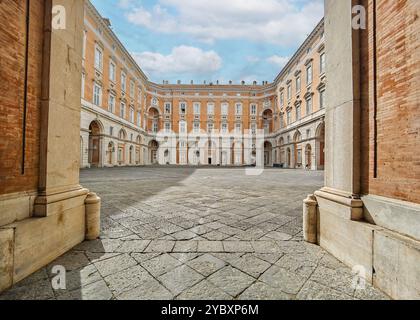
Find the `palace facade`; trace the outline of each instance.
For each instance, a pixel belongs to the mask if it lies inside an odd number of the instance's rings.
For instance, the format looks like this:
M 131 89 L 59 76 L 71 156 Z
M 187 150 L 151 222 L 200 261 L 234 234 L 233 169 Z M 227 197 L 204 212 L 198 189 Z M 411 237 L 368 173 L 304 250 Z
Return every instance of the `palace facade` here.
M 287 168 L 324 169 L 325 67 L 326 59 L 324 51 L 323 21 L 320 22 L 272 83 L 227 83 L 211 82 L 182 84 L 179 80 L 175 85 L 165 81 L 161 84 L 151 82 L 112 31 L 110 21 L 102 17 L 90 2 L 86 0 L 83 54 L 81 133 L 80 139 L 81 157 L 80 161 L 81 167 L 133 166 L 154 164 L 236 166 L 253 165 L 258 163 L 257 149 L 261 151 L 261 164 Z

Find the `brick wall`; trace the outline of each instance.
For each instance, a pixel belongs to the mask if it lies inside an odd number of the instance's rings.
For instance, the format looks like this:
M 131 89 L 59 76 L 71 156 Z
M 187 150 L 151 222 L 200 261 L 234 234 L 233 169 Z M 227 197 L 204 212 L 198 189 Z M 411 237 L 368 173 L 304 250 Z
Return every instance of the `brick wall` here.
M 420 203 L 420 83 L 419 79 L 420 65 L 419 31 L 420 27 L 420 2 L 416 0 L 377 0 L 377 25 L 376 29 L 377 43 L 377 125 L 377 133 L 375 137 L 374 107 L 375 109 L 374 90 L 373 0 L 363 0 L 363 4 L 368 8 L 368 30 L 361 32 L 361 49 L 362 123 L 362 192 L 413 202 Z M 375 161 L 377 166 L 377 178 L 374 177 Z M 377 155 L 375 160 L 375 139 L 377 144 Z
M 22 152 L 23 146 L 22 142 L 23 132 L 24 78 L 26 26 L 26 14 L 25 1 L 7 1 L 0 4 L 0 128 L 1 135 L 0 144 L 0 195 L 9 193 L 25 191 L 36 190 L 38 183 L 40 103 L 42 56 L 42 34 L 44 7 L 44 1 L 31 1 L 30 16 L 29 49 L 29 62 L 28 67 L 26 149 L 25 173 L 21 175 Z

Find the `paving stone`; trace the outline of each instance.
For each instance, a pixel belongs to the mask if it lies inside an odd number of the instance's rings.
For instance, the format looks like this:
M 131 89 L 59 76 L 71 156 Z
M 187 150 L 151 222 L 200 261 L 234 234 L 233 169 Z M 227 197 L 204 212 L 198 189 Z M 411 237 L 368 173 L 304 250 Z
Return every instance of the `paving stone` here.
M 162 253 L 131 253 L 130 256 L 136 260 L 139 263 L 146 261 L 160 255 Z
M 218 271 L 207 278 L 208 282 L 209 281 L 235 298 L 238 295 L 253 283 L 255 279 L 239 270 L 231 267 L 232 266 L 226 266 L 226 267 Z
M 353 300 L 352 297 L 341 292 L 333 290 L 330 288 L 313 281 L 308 280 L 298 294 L 296 299 L 303 300 Z
M 124 240 L 121 245 L 121 246 L 114 251 L 123 253 L 138 252 L 143 252 L 145 248 L 149 245 L 151 241 L 149 240 Z
M 55 295 L 60 295 L 69 291 L 83 287 L 91 283 L 96 282 L 102 279 L 102 278 L 95 266 L 91 264 L 78 269 L 66 272 L 66 276 L 65 280 L 66 288 L 65 290 L 55 290 Z
M 264 254 L 271 253 L 277 253 L 281 252 L 280 248 L 278 247 L 274 241 L 262 241 L 258 240 L 256 241 L 252 241 L 251 244 L 256 254 L 257 253 L 266 253 Z
M 104 278 L 105 281 L 111 290 L 114 295 L 118 295 L 142 285 L 148 281 L 148 280 L 153 279 L 147 271 L 142 267 L 138 265 L 134 266 L 119 272 L 115 273 Z
M 50 275 L 51 274 L 51 270 L 54 266 L 58 265 L 63 266 L 66 270 L 67 271 L 75 270 L 81 268 L 91 263 L 85 254 L 86 253 L 71 250 L 58 258 L 47 266 L 47 271 Z
M 160 282 L 174 294 L 177 295 L 181 293 L 181 292 L 197 283 L 203 279 L 203 276 L 198 273 L 191 268 L 185 265 L 182 265 L 157 278 Z
M 253 247 L 249 241 L 223 241 L 223 245 L 225 252 L 254 252 L 254 248 Z
M 75 247 L 73 250 L 87 251 L 92 252 L 112 252 L 121 245 L 121 241 L 117 239 L 97 239 L 95 240 L 89 241 L 85 241 Z
M 306 279 L 300 276 L 285 269 L 279 267 L 273 264 L 264 274 L 260 276 L 259 280 L 262 281 L 271 286 L 277 288 L 282 291 L 289 294 L 297 294 L 302 287 L 306 280 Z
M 203 254 L 201 253 L 190 253 L 187 252 L 183 253 L 171 253 L 170 255 L 176 259 L 183 263 L 194 259 L 199 256 Z
M 198 247 L 198 242 L 193 240 L 189 241 L 176 241 L 173 250 L 173 252 L 196 252 Z
M 197 236 L 197 234 L 189 230 L 183 230 L 178 232 L 177 232 L 173 234 L 172 235 L 173 238 L 177 240 L 188 240 L 192 239 Z
M 224 251 L 223 246 L 221 241 L 207 241 L 203 240 L 205 241 L 198 241 L 198 246 L 197 251 L 200 252 L 222 252 Z
M 116 296 L 116 299 L 121 300 L 170 300 L 174 298 L 174 295 L 170 291 L 160 284 L 156 279 L 150 278 L 150 279 L 142 283 L 142 285 L 138 287 L 125 292 L 121 294 Z
M 229 238 L 230 236 L 218 231 L 214 230 L 212 231 L 202 235 L 202 237 L 211 241 L 218 240 L 223 240 Z
M 267 233 L 265 236 L 265 238 L 270 238 L 275 240 L 286 241 L 292 239 L 292 236 L 286 233 L 275 231 L 274 231 Z
M 213 273 L 225 266 L 226 264 L 225 262 L 209 254 L 204 254 L 197 258 L 188 262 L 186 264 L 201 274 L 205 276 L 208 276 Z
M 178 300 L 229 300 L 233 298 L 231 296 L 208 281 L 204 280 L 190 288 L 183 291 L 180 295 L 175 298 Z
M 157 277 L 171 270 L 180 265 L 181 265 L 181 262 L 168 254 L 164 254 L 145 261 L 141 263 L 142 267 L 143 267 L 150 272 L 153 276 Z
M 94 263 L 95 266 L 103 277 L 105 277 L 111 274 L 121 271 L 137 264 L 137 262 L 131 257 L 127 254 L 122 254 L 108 259 L 99 261 Z
M 286 254 L 280 258 L 275 264 L 280 267 L 297 274 L 305 278 L 309 278 L 309 277 L 315 270 L 317 266 L 317 262 L 308 257 L 308 255 L 302 254 Z
M 54 299 L 55 297 L 52 288 L 50 279 L 42 279 L 42 280 L 30 283 L 26 285 L 19 286 L 15 286 L 12 288 L 4 292 L 0 296 L 0 300 L 41 300 Z
M 57 297 L 58 300 L 109 300 L 113 298 L 113 296 L 110 290 L 107 286 L 104 280 L 102 279 L 98 281 L 87 285 L 75 290 L 62 294 Z
M 145 252 L 171 252 L 174 247 L 175 243 L 175 241 L 163 240 L 154 240 L 150 242 L 150 243 L 144 251 Z
M 273 288 L 265 283 L 258 281 L 246 289 L 239 297 L 240 300 L 290 300 L 294 297 L 292 295 L 284 293 L 277 288 Z
M 311 276 L 310 280 L 317 282 L 337 291 L 342 292 L 350 296 L 353 296 L 355 289 L 353 286 L 353 276 L 350 270 L 345 269 L 347 272 L 331 269 L 325 267 L 321 265 L 316 268 L 316 269 Z
M 257 278 L 268 269 L 271 265 L 271 264 L 265 261 L 258 258 L 251 254 L 246 254 L 236 259 L 231 261 L 230 264 L 236 268 L 256 278 Z

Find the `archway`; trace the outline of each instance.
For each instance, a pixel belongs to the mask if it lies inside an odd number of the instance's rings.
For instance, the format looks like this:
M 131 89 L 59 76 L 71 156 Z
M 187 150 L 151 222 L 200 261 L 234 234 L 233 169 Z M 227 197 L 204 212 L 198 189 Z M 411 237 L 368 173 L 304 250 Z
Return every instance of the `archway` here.
M 150 158 L 149 160 L 151 164 L 158 164 L 158 153 L 159 143 L 155 140 L 151 140 L 149 144 L 149 150 Z
M 159 110 L 154 107 L 151 107 L 148 111 L 148 118 L 147 127 L 148 131 L 154 133 L 158 133 L 160 129 L 160 125 L 159 121 L 160 115 Z
M 88 161 L 91 167 L 99 167 L 100 165 L 101 153 L 101 140 L 102 128 L 101 124 L 97 121 L 95 120 L 90 123 L 89 128 L 89 136 Z
M 273 113 L 271 109 L 267 109 L 263 112 L 262 117 L 262 126 L 264 129 L 264 133 L 266 134 L 270 134 L 273 130 L 272 122 L 273 117 Z
M 291 168 L 291 152 L 290 148 L 287 148 L 286 154 L 287 168 Z
M 264 144 L 264 166 L 271 166 L 272 164 L 272 146 L 271 142 L 267 141 L 265 141 Z
M 234 166 L 239 166 L 243 165 L 243 152 L 244 150 L 243 145 L 242 143 L 237 141 L 232 144 L 231 152 L 232 154 L 232 164 L 236 165 Z
M 134 152 L 134 147 L 132 146 L 130 146 L 129 151 L 129 163 L 130 165 L 133 164 L 134 154 L 133 156 Z
M 302 139 L 302 135 L 301 135 L 300 131 L 296 131 L 294 135 L 293 141 L 294 145 L 294 167 L 297 168 L 302 168 L 302 147 L 300 143 Z
M 309 170 L 312 168 L 312 148 L 310 144 L 307 144 L 305 148 L 305 168 Z
M 279 162 L 283 167 L 284 165 L 285 159 L 284 155 L 284 151 L 283 147 L 284 145 L 284 141 L 283 137 L 281 137 L 278 142 L 279 150 Z
M 325 124 L 321 123 L 318 127 L 316 131 L 316 164 L 317 170 L 324 170 L 325 166 Z

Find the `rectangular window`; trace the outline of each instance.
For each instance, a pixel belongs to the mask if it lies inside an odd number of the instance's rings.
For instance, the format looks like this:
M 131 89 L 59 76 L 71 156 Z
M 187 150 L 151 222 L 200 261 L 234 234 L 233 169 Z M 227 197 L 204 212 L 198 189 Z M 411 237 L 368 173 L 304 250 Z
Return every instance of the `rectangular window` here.
M 221 108 L 221 113 L 223 116 L 227 116 L 228 114 L 228 106 L 230 106 L 226 103 L 222 103 Z
M 101 106 L 102 98 L 102 89 L 99 85 L 95 83 L 94 85 L 93 102 L 94 105 Z
M 210 115 L 214 115 L 214 105 L 213 103 L 209 103 L 207 106 L 207 114 Z
M 313 79 L 312 68 L 312 64 L 310 64 L 307 68 L 307 77 L 306 82 L 307 80 L 307 85 L 310 85 L 311 84 Z
M 235 106 L 235 114 L 239 116 L 242 115 L 242 105 L 241 103 L 237 103 Z
M 101 71 L 102 71 L 103 61 L 103 53 L 101 48 L 97 47 L 95 49 L 95 68 Z
M 214 124 L 212 123 L 208 123 L 207 125 L 207 129 L 208 133 L 212 133 L 212 132 L 214 128 Z
M 325 106 L 325 90 L 321 90 L 320 93 L 320 109 L 323 109 Z
M 228 124 L 226 123 L 222 123 L 221 130 L 222 128 L 222 133 L 227 133 L 228 129 Z
M 242 127 L 241 123 L 236 123 L 235 125 L 235 129 L 236 133 L 241 133 L 242 131 Z
M 113 136 L 113 129 L 114 129 L 111 125 L 110 130 L 110 136 Z
M 291 111 L 289 111 L 291 110 L 287 111 L 287 123 L 288 125 L 291 124 Z
M 311 114 L 313 109 L 312 106 L 312 98 L 310 97 L 306 99 L 306 115 L 307 115 Z
M 194 103 L 194 115 L 200 115 L 200 103 Z
M 287 87 L 287 99 L 290 101 L 292 97 L 292 90 L 291 85 L 290 83 Z
M 171 130 L 171 123 L 169 122 L 165 122 L 165 130 L 168 134 Z
M 281 92 L 280 97 L 280 105 L 283 106 L 284 104 L 284 94 L 285 93 Z
M 155 121 L 154 120 L 152 129 L 154 133 L 157 133 L 158 131 L 158 123 L 159 122 Z
M 300 76 L 296 78 L 296 91 L 297 93 L 300 92 L 301 88 L 301 78 Z
M 171 103 L 165 103 L 165 113 L 167 114 L 171 114 Z
M 125 107 L 126 109 L 125 103 L 121 102 L 120 109 L 120 116 L 121 118 L 125 118 L 125 110 L 126 112 Z
M 109 79 L 113 82 L 117 81 L 116 80 L 116 67 L 115 63 L 111 61 L 110 63 L 109 70 Z
M 256 135 L 256 131 L 257 127 L 255 123 L 252 123 L 251 126 L 251 133 L 252 135 Z
M 257 113 L 257 105 L 253 104 L 251 106 L 251 112 L 250 110 L 251 115 L 256 115 Z
M 141 127 L 141 112 L 138 112 L 137 117 L 137 126 Z
M 296 113 L 296 121 L 300 120 L 301 118 L 301 107 L 300 105 L 295 107 L 297 108 L 295 109 Z
M 121 89 L 124 93 L 126 90 L 126 75 L 123 71 L 121 74 Z
M 187 107 L 185 102 L 181 102 L 183 103 L 180 103 L 180 114 L 186 114 L 186 109 Z
M 195 121 L 193 126 L 194 130 L 194 133 L 199 133 L 200 129 L 200 123 L 196 122 Z
M 135 84 L 131 79 L 130 84 L 130 97 L 133 98 L 134 98 L 135 90 Z
M 134 109 L 132 108 L 130 108 L 129 115 L 129 121 L 133 123 L 134 123 Z
M 325 53 L 322 53 L 320 56 L 320 72 L 321 74 L 325 73 L 326 69 L 325 71 L 326 65 L 326 57 Z
M 187 133 L 186 123 L 185 121 L 181 121 L 179 124 L 179 132 L 183 134 Z
M 115 111 L 115 96 L 111 94 L 109 96 L 109 103 L 108 108 L 109 112 L 114 113 Z

